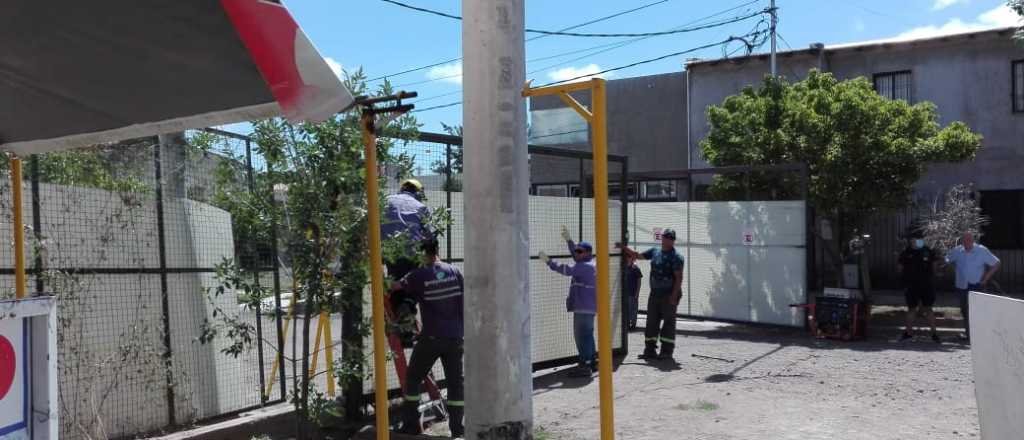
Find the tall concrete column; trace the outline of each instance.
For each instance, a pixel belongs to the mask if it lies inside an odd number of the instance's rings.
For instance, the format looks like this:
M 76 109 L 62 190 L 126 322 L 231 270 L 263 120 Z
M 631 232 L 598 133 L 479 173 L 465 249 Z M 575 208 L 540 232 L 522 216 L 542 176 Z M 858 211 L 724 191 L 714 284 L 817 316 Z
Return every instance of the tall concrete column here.
M 525 76 L 524 21 L 524 0 L 463 0 L 464 168 L 466 313 L 465 378 L 467 439 L 526 439 L 532 437 L 532 396 L 529 283 L 528 208 L 527 202 L 529 184 L 525 103 L 521 95 Z

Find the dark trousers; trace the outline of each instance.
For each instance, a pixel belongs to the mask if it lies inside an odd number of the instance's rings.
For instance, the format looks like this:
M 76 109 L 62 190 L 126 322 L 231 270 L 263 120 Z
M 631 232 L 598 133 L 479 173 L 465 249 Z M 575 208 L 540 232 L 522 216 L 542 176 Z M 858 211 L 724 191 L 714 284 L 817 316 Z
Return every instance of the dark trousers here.
M 969 284 L 967 289 L 962 290 L 958 290 L 960 305 L 960 310 L 964 320 L 965 332 L 970 337 L 969 314 L 969 291 L 981 291 L 981 284 Z
M 406 374 L 403 405 L 402 410 L 403 432 L 419 433 L 419 407 L 423 383 L 436 361 L 440 358 L 447 383 L 448 397 L 446 404 L 449 416 L 449 426 L 454 438 L 464 434 L 463 420 L 464 408 L 463 369 L 463 339 L 421 337 L 416 343 L 411 356 Z
M 647 317 L 645 331 L 645 343 L 647 350 L 655 350 L 660 341 L 663 351 L 670 353 L 674 350 L 676 331 L 676 317 L 678 304 L 670 304 L 671 294 L 666 294 L 656 295 L 652 293 L 649 297 L 647 309 Z

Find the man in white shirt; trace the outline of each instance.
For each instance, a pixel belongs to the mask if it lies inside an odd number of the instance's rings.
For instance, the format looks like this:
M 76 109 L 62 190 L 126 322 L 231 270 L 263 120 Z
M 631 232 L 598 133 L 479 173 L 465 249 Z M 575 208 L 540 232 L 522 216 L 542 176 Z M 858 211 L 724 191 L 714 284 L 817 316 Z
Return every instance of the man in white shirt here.
M 962 244 L 951 250 L 945 258 L 947 264 L 954 264 L 956 285 L 960 298 L 960 309 L 964 318 L 966 335 L 969 340 L 969 313 L 968 292 L 972 290 L 979 290 L 985 288 L 1000 266 L 1000 260 L 983 245 L 975 243 L 973 234 L 967 231 L 962 238 Z

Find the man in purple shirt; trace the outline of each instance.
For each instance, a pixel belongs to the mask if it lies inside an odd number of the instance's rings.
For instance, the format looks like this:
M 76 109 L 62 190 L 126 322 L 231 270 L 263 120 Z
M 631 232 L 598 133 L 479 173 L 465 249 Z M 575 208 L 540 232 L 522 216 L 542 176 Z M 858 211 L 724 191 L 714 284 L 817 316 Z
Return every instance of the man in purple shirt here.
M 553 270 L 563 275 L 571 277 L 571 283 L 566 303 L 567 311 L 573 314 L 574 338 L 579 356 L 579 363 L 578 368 L 569 373 L 574 377 L 589 377 L 597 368 L 595 353 L 596 347 L 594 336 L 594 323 L 596 312 L 596 297 L 595 293 L 596 277 L 596 267 L 593 257 L 593 247 L 585 241 L 575 245 L 564 226 L 562 234 L 574 256 L 575 264 L 571 265 L 557 263 L 553 261 L 543 252 L 539 253 L 539 258 Z
M 391 286 L 391 291 L 402 291 L 420 305 L 422 329 L 413 349 L 406 374 L 401 432 L 418 434 L 422 430 L 419 420 L 420 415 L 418 408 L 422 392 L 421 385 L 437 359 L 441 360 L 448 389 L 447 406 L 452 437 L 460 437 L 464 434 L 463 419 L 464 408 L 463 393 L 463 296 L 464 282 L 462 273 L 455 267 L 440 261 L 438 257 L 438 241 L 429 237 L 423 243 L 424 265 L 410 272 Z

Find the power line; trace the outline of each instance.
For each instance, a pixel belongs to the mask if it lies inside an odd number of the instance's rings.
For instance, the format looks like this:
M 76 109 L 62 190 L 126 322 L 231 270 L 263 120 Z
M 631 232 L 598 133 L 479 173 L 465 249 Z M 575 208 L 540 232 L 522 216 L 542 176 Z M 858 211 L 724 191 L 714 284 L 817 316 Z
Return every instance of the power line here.
M 608 20 L 614 18 L 651 7 L 660 4 L 667 2 L 671 0 L 660 0 L 637 7 L 575 25 L 558 30 L 561 31 L 567 31 Z M 447 60 L 427 65 L 409 69 L 393 74 L 385 75 L 367 80 L 367 82 L 376 81 L 390 77 L 397 76 L 447 64 L 461 60 L 461 56 Z M 528 42 L 547 37 L 549 35 L 539 35 L 525 40 Z
M 659 36 L 693 32 L 719 26 L 722 24 L 711 24 L 660 32 L 632 33 L 582 33 L 558 31 L 552 31 L 526 28 L 524 32 L 549 36 L 558 36 L 596 38 L 648 37 Z M 461 17 L 411 5 L 393 0 L 379 0 L 381 1 L 414 10 L 462 21 Z M 755 16 L 760 15 L 764 11 L 760 11 L 743 19 Z
M 463 104 L 461 100 L 456 102 L 435 106 L 419 109 L 415 109 L 409 112 L 412 113 L 423 112 L 433 110 L 450 107 Z
M 699 51 L 718 46 L 723 46 L 736 41 L 742 42 L 749 53 L 766 42 L 765 38 L 770 32 L 762 29 L 739 37 L 733 36 L 718 42 L 696 47 L 690 49 L 632 63 L 625 65 L 603 70 L 592 74 L 588 74 L 549 83 L 538 87 L 544 87 L 596 76 L 611 72 L 625 69 Z M 463 101 L 458 101 L 442 105 L 413 110 L 413 112 L 422 112 L 461 105 Z
M 549 83 L 538 87 L 544 87 L 596 76 L 641 65 L 663 60 L 669 58 L 678 56 L 717 46 L 724 45 L 736 41 L 740 41 L 746 43 L 748 54 L 753 48 L 761 45 L 765 42 L 756 39 L 766 34 L 765 30 L 758 33 L 753 35 L 749 34 L 743 37 L 730 37 L 727 39 L 719 42 L 706 45 L 649 59 L 636 62 L 621 66 L 603 70 L 599 72 L 579 76 Z M 753 43 L 745 39 L 753 36 Z
M 576 130 L 564 132 L 535 136 L 528 138 L 531 140 L 544 138 L 564 135 L 571 134 L 580 133 L 590 131 L 587 129 L 579 129 L 581 130 Z
M 753 0 L 713 14 L 703 17 L 667 31 L 623 41 L 604 44 L 583 49 L 579 49 L 554 55 L 527 60 L 529 62 L 541 61 L 593 50 L 599 50 L 586 55 L 529 72 L 527 74 L 533 74 L 547 70 L 597 55 L 657 36 L 667 35 L 673 32 L 704 21 L 757 3 L 762 0 Z M 720 20 L 704 25 L 710 27 L 722 26 L 738 22 L 764 14 L 766 10 L 762 10 L 756 13 L 733 17 Z M 401 84 L 394 88 L 401 88 L 461 77 L 461 73 Z

